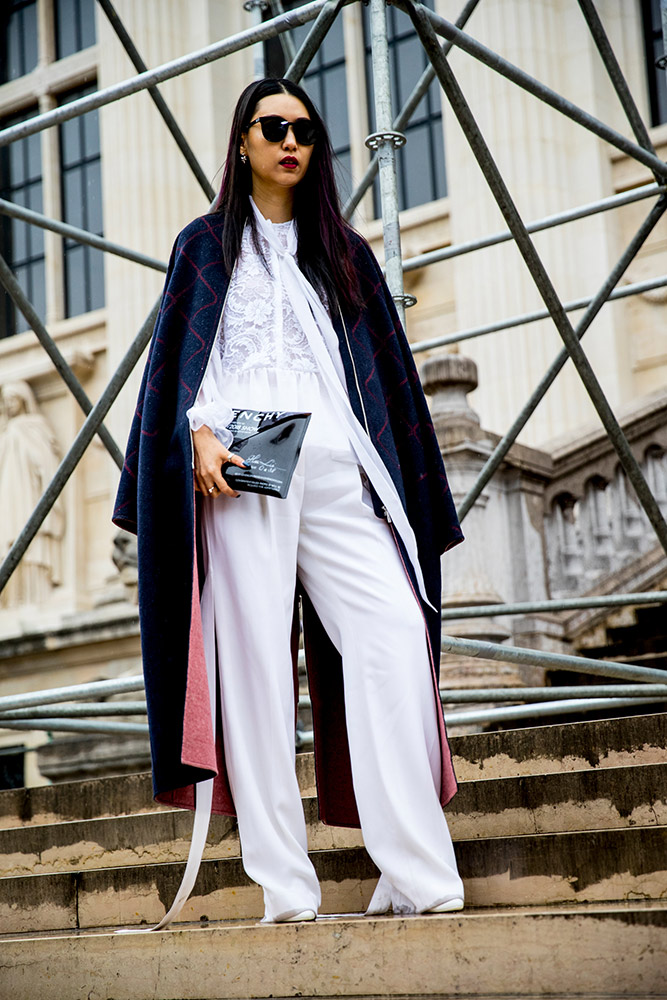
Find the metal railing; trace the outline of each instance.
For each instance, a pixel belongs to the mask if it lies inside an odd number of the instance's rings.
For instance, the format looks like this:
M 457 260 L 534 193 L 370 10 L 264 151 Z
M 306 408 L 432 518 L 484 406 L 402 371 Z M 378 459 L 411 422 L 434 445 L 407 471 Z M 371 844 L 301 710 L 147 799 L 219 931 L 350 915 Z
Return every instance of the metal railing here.
M 441 642 L 442 649 L 480 658 L 555 668 L 604 677 L 639 682 L 631 684 L 565 686 L 549 688 L 522 687 L 459 689 L 440 689 L 442 703 L 479 702 L 530 702 L 505 708 L 494 706 L 466 712 L 446 712 L 446 720 L 451 724 L 482 724 L 526 718 L 533 718 L 639 705 L 667 704 L 667 676 L 664 671 L 641 666 L 463 639 L 445 635 Z M 15 695 L 0 697 L 0 728 L 99 733 L 148 734 L 147 726 L 139 723 L 94 720 L 105 716 L 146 715 L 146 701 L 87 701 L 142 691 L 144 686 L 143 676 L 120 678 Z M 443 610 L 442 619 L 519 614 L 667 603 L 667 590 L 600 597 L 466 607 Z M 302 709 L 310 707 L 309 696 L 301 696 L 297 707 Z M 299 745 L 306 745 L 311 735 L 300 733 Z M 305 665 L 302 651 L 299 655 L 299 666 Z
M 370 0 L 372 54 L 377 130 L 366 142 L 376 153 L 344 210 L 348 219 L 379 172 L 387 280 L 400 314 L 412 299 L 403 292 L 403 273 L 513 239 L 545 304 L 544 309 L 420 343 L 412 350 L 423 351 L 551 317 L 564 346 L 486 463 L 460 506 L 459 517 L 465 518 L 568 358 L 572 360 L 661 545 L 667 553 L 667 524 L 579 342 L 605 303 L 667 284 L 667 275 L 618 289 L 617 284 L 667 209 L 667 164 L 658 158 L 591 0 L 579 0 L 579 5 L 636 139 L 632 141 L 549 88 L 463 31 L 479 0 L 468 0 L 455 24 L 413 0 Z M 648 168 L 655 181 L 631 191 L 528 223 L 523 222 L 448 61 L 451 46 L 455 46 Z M 403 262 L 401 255 L 395 156 L 405 138 L 402 132 L 434 78 L 439 81 L 505 219 L 508 229 L 474 241 L 438 249 Z M 278 15 L 197 51 L 148 70 L 110 0 L 98 0 L 138 73 L 133 77 L 0 131 L 0 147 L 147 89 L 209 201 L 214 193 L 195 155 L 157 89 L 157 84 L 274 37 L 280 37 L 291 61 L 285 76 L 298 83 L 342 8 L 360 0 L 317 0 L 285 13 L 277 0 L 271 5 Z M 636 666 L 445 636 L 442 649 L 471 656 L 564 669 L 641 682 L 633 685 L 568 689 L 568 698 L 554 701 L 549 689 L 522 688 L 442 692 L 444 702 L 530 700 L 533 704 L 451 713 L 450 720 L 483 723 L 567 711 L 583 711 L 604 706 L 665 702 L 664 672 Z M 117 466 L 123 456 L 102 422 L 149 341 L 160 302 L 156 302 L 97 403 L 92 404 L 6 264 L 0 256 L 0 281 L 39 339 L 86 416 L 83 426 L 0 568 L 0 591 L 6 584 L 94 436 L 99 435 Z M 531 234 L 647 198 L 657 200 L 596 294 L 568 303 L 561 302 L 532 241 Z M 140 690 L 144 682 L 138 677 L 0 698 L 0 725 L 4 728 L 97 732 L 146 733 L 145 724 L 104 719 L 106 715 L 143 714 L 143 702 L 68 703 Z M 386 22 L 387 2 L 407 13 L 431 63 L 395 118 L 391 109 Z M 443 620 L 664 602 L 667 592 L 446 609 Z M 165 270 L 164 263 L 84 231 L 0 199 L 0 212 L 158 270 Z M 288 31 L 313 21 L 303 44 L 296 51 Z M 587 310 L 575 328 L 567 314 L 578 309 Z

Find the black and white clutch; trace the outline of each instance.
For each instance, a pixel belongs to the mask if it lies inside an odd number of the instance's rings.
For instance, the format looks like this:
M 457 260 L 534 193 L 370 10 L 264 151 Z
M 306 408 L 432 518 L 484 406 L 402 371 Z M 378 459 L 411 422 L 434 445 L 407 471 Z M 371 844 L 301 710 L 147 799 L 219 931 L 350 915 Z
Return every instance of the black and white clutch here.
M 283 411 L 263 411 L 233 408 L 234 418 L 227 426 L 234 436 L 230 451 L 241 456 L 251 468 L 245 469 L 231 463 L 225 463 L 222 468 L 223 476 L 231 487 L 239 491 L 253 492 L 281 498 L 287 496 L 307 428 L 311 417 L 311 413 Z

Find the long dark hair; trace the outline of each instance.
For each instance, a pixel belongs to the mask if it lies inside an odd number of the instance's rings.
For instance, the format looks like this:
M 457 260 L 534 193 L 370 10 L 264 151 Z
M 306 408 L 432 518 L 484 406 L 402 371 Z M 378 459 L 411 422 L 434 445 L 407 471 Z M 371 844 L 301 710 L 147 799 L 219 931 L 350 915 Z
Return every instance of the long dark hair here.
M 220 191 L 212 210 L 224 214 L 222 245 L 224 265 L 230 274 L 239 253 L 245 221 L 249 221 L 254 243 L 263 258 L 257 235 L 255 220 L 249 199 L 253 187 L 250 163 L 243 164 L 240 158 L 241 137 L 247 130 L 259 102 L 264 97 L 280 93 L 291 94 L 303 103 L 318 129 L 318 135 L 305 176 L 294 190 L 293 210 L 298 236 L 297 260 L 301 270 L 326 301 L 332 315 L 338 300 L 343 308 L 352 311 L 361 304 L 359 282 L 351 257 L 351 248 L 348 235 L 352 230 L 342 217 L 333 168 L 333 152 L 325 124 L 308 94 L 300 87 L 286 79 L 266 78 L 252 83 L 244 89 L 237 103 L 232 122 L 227 155 Z

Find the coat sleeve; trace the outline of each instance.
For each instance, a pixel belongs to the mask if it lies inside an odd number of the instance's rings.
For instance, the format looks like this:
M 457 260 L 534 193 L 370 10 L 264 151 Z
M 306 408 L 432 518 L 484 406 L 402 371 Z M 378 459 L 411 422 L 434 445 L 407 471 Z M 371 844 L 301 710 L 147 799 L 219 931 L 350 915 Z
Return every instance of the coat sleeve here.
M 161 340 L 161 332 L 165 322 L 165 308 L 170 299 L 170 288 L 176 279 L 174 275 L 179 244 L 180 235 L 175 242 L 171 252 L 160 307 L 152 335 L 134 414 L 130 428 L 124 462 L 111 520 L 115 525 L 132 533 L 137 534 L 137 499 L 139 464 L 139 453 L 143 427 L 143 417 L 146 398 L 147 386 L 156 373 L 156 344 Z

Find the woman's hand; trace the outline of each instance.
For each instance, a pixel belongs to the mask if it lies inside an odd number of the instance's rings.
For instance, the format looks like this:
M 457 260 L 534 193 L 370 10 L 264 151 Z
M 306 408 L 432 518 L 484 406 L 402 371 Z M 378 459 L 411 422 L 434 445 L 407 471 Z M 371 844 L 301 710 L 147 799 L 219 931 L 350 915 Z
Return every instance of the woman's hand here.
M 242 468 L 247 467 L 241 457 L 230 452 L 228 448 L 222 445 L 211 429 L 204 425 L 192 433 L 195 454 L 194 459 L 195 483 L 196 489 L 205 495 L 213 498 L 222 494 L 232 497 L 237 497 L 241 495 L 228 485 L 222 474 L 221 468 L 224 462 L 230 462 Z

